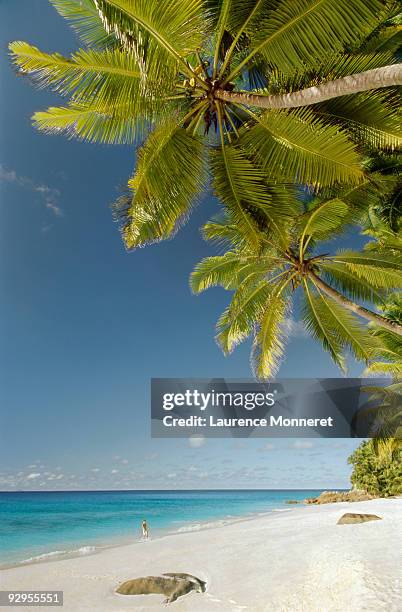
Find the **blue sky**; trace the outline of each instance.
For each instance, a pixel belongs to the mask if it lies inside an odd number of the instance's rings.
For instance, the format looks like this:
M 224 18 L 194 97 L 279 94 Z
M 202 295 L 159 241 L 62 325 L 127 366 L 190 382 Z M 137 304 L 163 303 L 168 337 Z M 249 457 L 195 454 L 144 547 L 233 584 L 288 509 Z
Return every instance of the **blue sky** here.
M 32 112 L 61 102 L 55 94 L 34 89 L 25 78 L 16 77 L 7 57 L 7 43 L 12 40 L 25 40 L 47 51 L 72 52 L 79 45 L 72 31 L 46 0 L 4 0 L 0 3 L 1 69 L 0 119 L 1 308 L 0 390 L 1 408 L 0 489 L 170 488 L 249 487 L 278 488 L 347 487 L 350 470 L 345 459 L 359 442 L 351 440 L 252 441 L 210 440 L 196 448 L 184 440 L 151 440 L 150 435 L 150 377 L 250 377 L 248 344 L 239 348 L 227 359 L 214 342 L 214 324 L 229 299 L 223 290 L 215 289 L 195 298 L 188 289 L 188 277 L 196 261 L 212 252 L 200 237 L 199 226 L 218 210 L 218 203 L 208 194 L 184 229 L 171 241 L 126 254 L 109 208 L 135 166 L 135 152 L 132 147 L 106 147 L 41 135 L 30 126 Z M 280 373 L 282 377 L 327 377 L 340 375 L 327 354 L 305 335 L 297 322 Z M 362 366 L 351 363 L 350 375 L 360 375 Z M 351 236 L 348 244 L 360 244 L 360 238 Z

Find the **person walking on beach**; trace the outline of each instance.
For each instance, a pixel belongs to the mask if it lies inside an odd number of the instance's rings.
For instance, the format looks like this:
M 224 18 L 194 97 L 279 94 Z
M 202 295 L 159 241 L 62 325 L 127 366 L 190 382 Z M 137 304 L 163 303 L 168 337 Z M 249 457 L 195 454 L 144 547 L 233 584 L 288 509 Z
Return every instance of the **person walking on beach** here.
M 149 537 L 149 531 L 147 521 L 144 519 L 142 522 L 142 535 L 143 539 L 147 540 Z

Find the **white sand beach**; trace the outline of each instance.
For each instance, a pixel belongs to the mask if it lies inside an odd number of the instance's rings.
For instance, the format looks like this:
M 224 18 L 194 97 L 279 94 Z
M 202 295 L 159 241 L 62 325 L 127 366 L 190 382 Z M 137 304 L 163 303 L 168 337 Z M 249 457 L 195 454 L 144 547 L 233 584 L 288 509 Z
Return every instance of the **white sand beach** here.
M 187 572 L 207 581 L 206 594 L 192 592 L 169 605 L 173 610 L 191 612 L 227 611 L 236 612 L 288 612 L 350 612 L 387 610 L 396 612 L 402 610 L 401 570 L 402 566 L 402 498 L 352 503 L 340 503 L 317 506 L 297 507 L 281 512 L 276 512 L 224 526 L 176 534 L 142 543 L 135 543 L 105 550 L 90 556 L 34 564 L 3 570 L 0 575 L 1 589 L 64 590 L 64 610 L 69 612 L 92 611 L 157 610 L 163 607 L 161 595 L 126 596 L 114 594 L 114 590 L 120 582 L 132 578 L 169 572 Z M 344 512 L 375 513 L 384 520 L 351 525 L 336 525 L 338 520 Z

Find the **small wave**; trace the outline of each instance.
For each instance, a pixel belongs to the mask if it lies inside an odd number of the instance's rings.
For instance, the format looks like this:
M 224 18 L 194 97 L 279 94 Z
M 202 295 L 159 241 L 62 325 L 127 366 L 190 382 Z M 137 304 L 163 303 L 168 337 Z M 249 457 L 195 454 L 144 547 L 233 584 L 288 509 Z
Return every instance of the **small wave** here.
M 77 549 L 65 550 L 58 550 L 45 553 L 28 558 L 23 560 L 18 563 L 21 564 L 27 564 L 39 562 L 48 560 L 54 558 L 61 558 L 67 556 L 82 556 L 94 553 L 98 550 L 98 547 L 92 546 L 84 546 Z
M 234 521 L 219 520 L 221 521 L 207 522 L 197 523 L 180 527 L 177 531 L 179 533 L 199 531 L 199 530 L 217 527 L 226 525 Z

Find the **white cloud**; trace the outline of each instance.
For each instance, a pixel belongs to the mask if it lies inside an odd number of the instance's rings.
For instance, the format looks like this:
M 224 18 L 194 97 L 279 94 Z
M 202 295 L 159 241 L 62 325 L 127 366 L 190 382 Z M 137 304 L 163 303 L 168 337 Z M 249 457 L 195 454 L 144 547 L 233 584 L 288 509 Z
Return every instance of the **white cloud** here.
M 258 450 L 263 451 L 269 451 L 274 449 L 275 447 L 274 445 L 270 443 L 266 443 L 266 444 Z
M 58 203 L 61 194 L 59 190 L 43 184 L 38 184 L 29 177 L 21 176 L 18 175 L 15 170 L 8 170 L 0 163 L 0 182 L 12 183 L 22 188 L 24 188 L 32 192 L 39 193 L 43 200 L 44 206 L 52 212 L 56 216 L 63 216 L 63 212 Z M 51 226 L 44 226 L 45 230 L 42 227 L 42 231 L 48 231 Z
M 167 478 L 171 479 L 175 479 L 177 476 L 177 474 L 175 473 L 169 473 L 168 475 L 167 473 Z
M 286 321 L 287 326 L 289 335 L 292 337 L 300 338 L 307 337 L 307 335 L 303 321 L 298 320 L 300 321 L 295 320 L 292 318 L 288 318 Z
M 148 461 L 153 461 L 159 458 L 159 454 L 157 453 L 152 453 L 150 454 L 145 456 L 145 460 Z
M 94 473 L 96 473 L 100 471 L 100 468 L 92 468 L 90 471 Z
M 29 473 L 31 474 L 27 475 L 27 480 L 31 480 L 39 478 L 41 475 L 41 473 Z
M 13 170 L 6 170 L 2 164 L 0 164 L 0 181 L 7 182 L 17 182 L 18 178 L 16 172 Z
M 205 438 L 204 436 L 194 435 L 195 436 L 191 436 L 188 441 L 191 448 L 198 448 L 204 445 L 205 443 Z
M 121 463 L 125 465 L 129 463 L 130 462 L 126 459 L 122 459 L 121 462 Z
M 311 441 L 305 440 L 298 440 L 294 442 L 292 446 L 296 449 L 309 449 L 313 447 L 313 443 Z
M 111 474 L 115 474 L 119 472 L 120 471 L 116 469 L 112 469 L 111 472 Z

